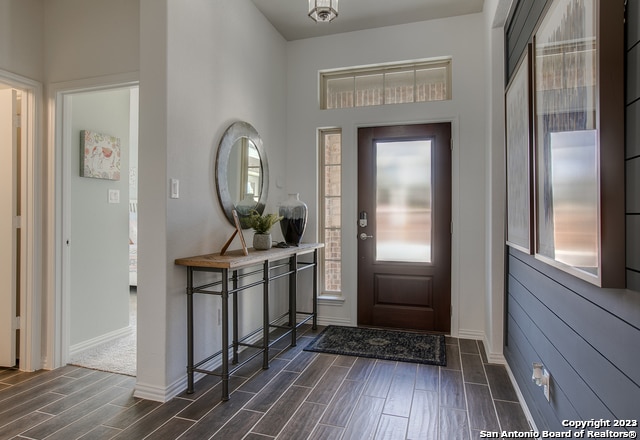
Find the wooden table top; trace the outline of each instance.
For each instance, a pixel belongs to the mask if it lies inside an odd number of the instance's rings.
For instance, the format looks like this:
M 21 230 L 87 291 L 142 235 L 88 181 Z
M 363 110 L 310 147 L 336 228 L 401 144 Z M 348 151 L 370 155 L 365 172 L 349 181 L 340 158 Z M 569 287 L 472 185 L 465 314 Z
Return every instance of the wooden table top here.
M 324 243 L 302 243 L 297 246 L 293 246 L 286 248 L 281 248 L 273 247 L 268 250 L 256 250 L 249 247 L 249 255 L 245 256 L 242 250 L 227 251 L 224 256 L 218 253 L 175 259 L 175 265 L 194 267 L 202 267 L 226 269 L 237 269 L 255 265 L 267 261 L 273 261 L 288 258 L 295 254 L 300 255 L 310 253 L 317 249 L 324 247 Z

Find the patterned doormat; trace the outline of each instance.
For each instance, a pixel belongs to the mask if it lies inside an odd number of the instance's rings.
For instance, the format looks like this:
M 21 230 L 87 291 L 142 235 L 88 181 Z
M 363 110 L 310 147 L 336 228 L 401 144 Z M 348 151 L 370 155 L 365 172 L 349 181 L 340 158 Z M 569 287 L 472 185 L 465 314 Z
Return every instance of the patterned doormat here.
M 388 360 L 446 366 L 446 358 L 445 339 L 444 335 L 417 333 L 366 328 L 334 326 L 329 326 L 324 330 L 303 350 L 307 351 L 372 358 Z

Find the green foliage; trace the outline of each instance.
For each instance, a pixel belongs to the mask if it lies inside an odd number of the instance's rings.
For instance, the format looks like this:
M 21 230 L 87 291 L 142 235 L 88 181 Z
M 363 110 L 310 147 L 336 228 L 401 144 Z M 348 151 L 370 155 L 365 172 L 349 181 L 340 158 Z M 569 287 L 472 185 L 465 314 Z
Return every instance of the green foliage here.
M 248 218 L 247 219 L 247 225 L 252 228 L 253 228 L 256 233 L 261 234 L 269 234 L 271 229 L 273 225 L 282 219 L 284 217 L 273 214 L 266 214 L 261 216 L 256 210 L 251 210 Z

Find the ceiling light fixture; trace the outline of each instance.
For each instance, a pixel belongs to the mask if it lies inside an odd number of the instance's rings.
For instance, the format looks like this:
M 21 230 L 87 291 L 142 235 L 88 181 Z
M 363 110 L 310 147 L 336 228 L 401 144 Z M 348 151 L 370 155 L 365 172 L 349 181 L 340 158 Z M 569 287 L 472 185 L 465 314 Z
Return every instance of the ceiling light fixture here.
M 338 0 L 309 0 L 309 11 L 308 15 L 316 22 L 330 22 L 338 16 Z

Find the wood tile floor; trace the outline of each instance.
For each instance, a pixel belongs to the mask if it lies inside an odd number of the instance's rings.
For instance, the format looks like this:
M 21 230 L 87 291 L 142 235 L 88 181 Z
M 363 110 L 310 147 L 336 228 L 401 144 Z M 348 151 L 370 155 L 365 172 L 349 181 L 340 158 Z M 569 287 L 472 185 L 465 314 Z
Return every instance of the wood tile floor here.
M 132 396 L 136 378 L 70 366 L 47 372 L 24 373 L 8 370 L 0 371 L 0 439 L 45 439 L 49 440 L 92 439 L 242 439 L 253 440 L 286 439 L 358 439 L 477 439 L 481 430 L 529 431 L 529 427 L 504 367 L 486 362 L 481 342 L 447 337 L 447 367 L 440 367 L 306 352 L 302 350 L 314 334 L 311 330 L 299 337 L 297 347 L 274 350 L 269 370 L 261 370 L 259 358 L 238 370 L 231 380 L 231 399 L 221 404 L 219 378 L 209 375 L 197 383 L 195 393 L 181 395 L 164 404 L 138 399 Z

